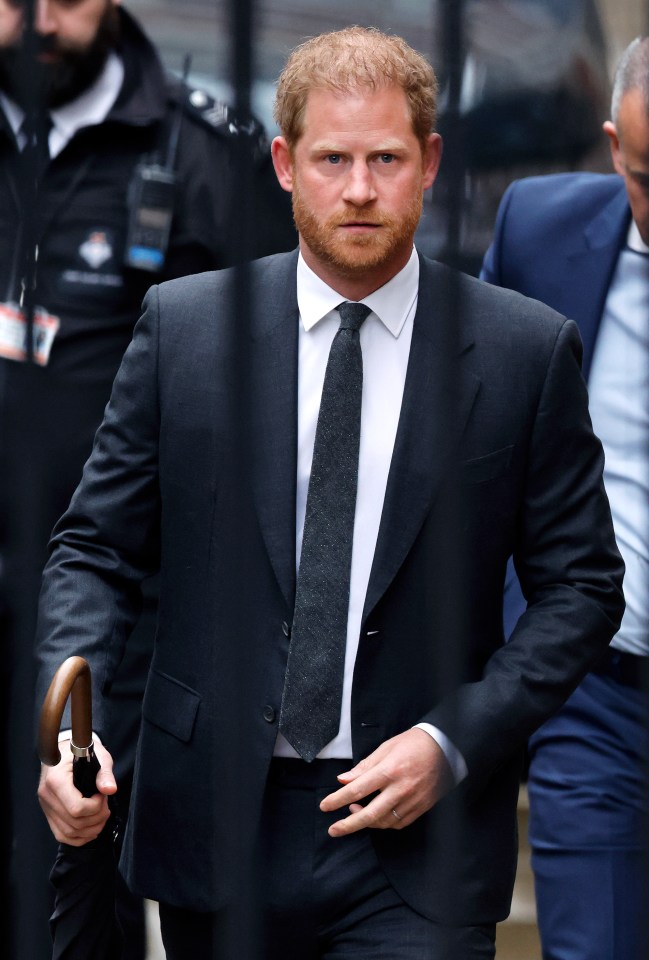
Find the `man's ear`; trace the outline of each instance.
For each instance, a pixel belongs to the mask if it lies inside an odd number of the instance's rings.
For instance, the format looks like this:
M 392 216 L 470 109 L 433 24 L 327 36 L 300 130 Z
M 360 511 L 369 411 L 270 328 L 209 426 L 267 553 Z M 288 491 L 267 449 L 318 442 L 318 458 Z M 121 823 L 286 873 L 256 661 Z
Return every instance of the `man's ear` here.
M 293 188 L 293 165 L 291 152 L 284 137 L 278 136 L 273 139 L 271 146 L 271 154 L 274 167 L 278 181 L 282 188 L 288 192 L 292 192 Z
M 424 154 L 424 190 L 432 185 L 436 179 L 440 164 L 443 146 L 441 136 L 436 133 L 432 133 L 428 137 Z
M 622 154 L 622 150 L 618 134 L 615 126 L 613 122 L 609 120 L 603 124 L 603 130 L 608 137 L 613 165 L 617 173 L 624 176 L 625 170 Z

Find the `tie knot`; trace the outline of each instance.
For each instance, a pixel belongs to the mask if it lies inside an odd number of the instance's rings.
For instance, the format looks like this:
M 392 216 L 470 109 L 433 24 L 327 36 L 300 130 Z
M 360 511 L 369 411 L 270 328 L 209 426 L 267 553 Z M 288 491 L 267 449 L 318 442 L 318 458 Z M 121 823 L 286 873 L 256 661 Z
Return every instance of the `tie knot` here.
M 39 180 L 48 165 L 50 159 L 49 146 L 49 134 L 54 125 L 48 113 L 29 120 L 26 116 L 17 132 L 25 138 L 23 153 L 27 161 L 27 169 L 31 171 L 36 180 Z M 20 135 L 18 141 L 20 146 Z
M 23 136 L 28 139 L 31 137 L 32 143 L 37 141 L 43 143 L 47 140 L 54 124 L 49 113 L 44 113 L 32 118 L 25 116 L 21 122 L 18 129 L 18 134 Z
M 371 308 L 364 304 L 356 302 L 345 301 L 337 307 L 341 320 L 340 329 L 350 329 L 354 331 L 358 331 L 364 321 L 371 311 Z

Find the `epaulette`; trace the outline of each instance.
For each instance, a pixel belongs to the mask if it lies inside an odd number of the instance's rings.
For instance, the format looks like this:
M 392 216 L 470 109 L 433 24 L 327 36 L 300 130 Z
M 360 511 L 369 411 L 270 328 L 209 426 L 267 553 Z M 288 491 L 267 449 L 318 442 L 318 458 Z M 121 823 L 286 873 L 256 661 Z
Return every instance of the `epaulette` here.
M 177 81 L 170 90 L 171 95 L 175 102 L 181 103 L 185 113 L 220 136 L 228 138 L 241 136 L 249 139 L 255 152 L 262 154 L 268 150 L 268 139 L 263 125 L 253 116 L 241 119 L 230 105 L 214 97 L 202 88 L 189 85 Z

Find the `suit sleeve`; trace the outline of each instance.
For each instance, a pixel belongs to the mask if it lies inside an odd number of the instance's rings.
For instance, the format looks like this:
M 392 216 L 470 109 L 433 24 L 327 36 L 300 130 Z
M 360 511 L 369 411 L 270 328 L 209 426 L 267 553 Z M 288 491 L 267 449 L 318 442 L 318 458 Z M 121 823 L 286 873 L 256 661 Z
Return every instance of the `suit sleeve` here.
M 591 429 L 586 390 L 579 368 L 581 347 L 576 325 L 571 321 L 563 322 L 550 357 L 528 441 L 527 461 L 514 549 L 514 562 L 528 606 L 509 639 L 488 661 L 481 681 L 463 686 L 423 719 L 441 728 L 465 757 L 471 782 L 481 783 L 512 755 L 544 720 L 557 710 L 604 651 L 619 626 L 624 607 L 621 586 L 624 566 L 616 547 L 609 506 L 602 482 L 603 456 L 601 445 Z
M 145 301 L 145 308 L 114 383 L 112 395 L 81 480 L 68 509 L 55 528 L 44 573 L 39 607 L 37 708 L 41 705 L 52 676 L 62 661 L 72 655 L 82 655 L 90 662 L 93 678 L 94 727 L 107 743 L 103 725 L 101 692 L 107 691 L 123 654 L 124 646 L 141 608 L 139 583 L 157 570 L 159 563 L 159 525 L 160 503 L 158 477 L 159 406 L 157 392 L 158 344 L 158 307 L 157 288 L 152 288 Z

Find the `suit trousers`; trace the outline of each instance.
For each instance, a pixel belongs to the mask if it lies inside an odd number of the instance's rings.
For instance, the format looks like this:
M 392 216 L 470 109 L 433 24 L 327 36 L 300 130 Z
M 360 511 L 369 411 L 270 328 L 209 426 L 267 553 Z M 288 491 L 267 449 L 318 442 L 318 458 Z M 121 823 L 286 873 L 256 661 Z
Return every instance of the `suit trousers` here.
M 248 917 L 235 910 L 206 915 L 160 906 L 161 929 L 168 960 L 256 960 L 463 960 L 492 960 L 495 954 L 495 926 L 452 927 L 434 923 L 412 910 L 395 892 L 384 876 L 368 831 L 337 839 L 328 837 L 328 826 L 346 813 L 324 814 L 319 809 L 320 801 L 337 787 L 336 775 L 350 767 L 350 760 L 317 760 L 310 764 L 300 760 L 276 759 L 272 761 L 266 793 L 257 870 L 258 909 L 251 905 Z
M 545 960 L 641 960 L 647 955 L 649 886 L 649 794 L 647 772 L 648 709 L 646 692 L 616 681 L 613 677 L 591 672 L 559 712 L 531 737 L 528 785 L 530 801 L 530 838 L 541 940 Z

